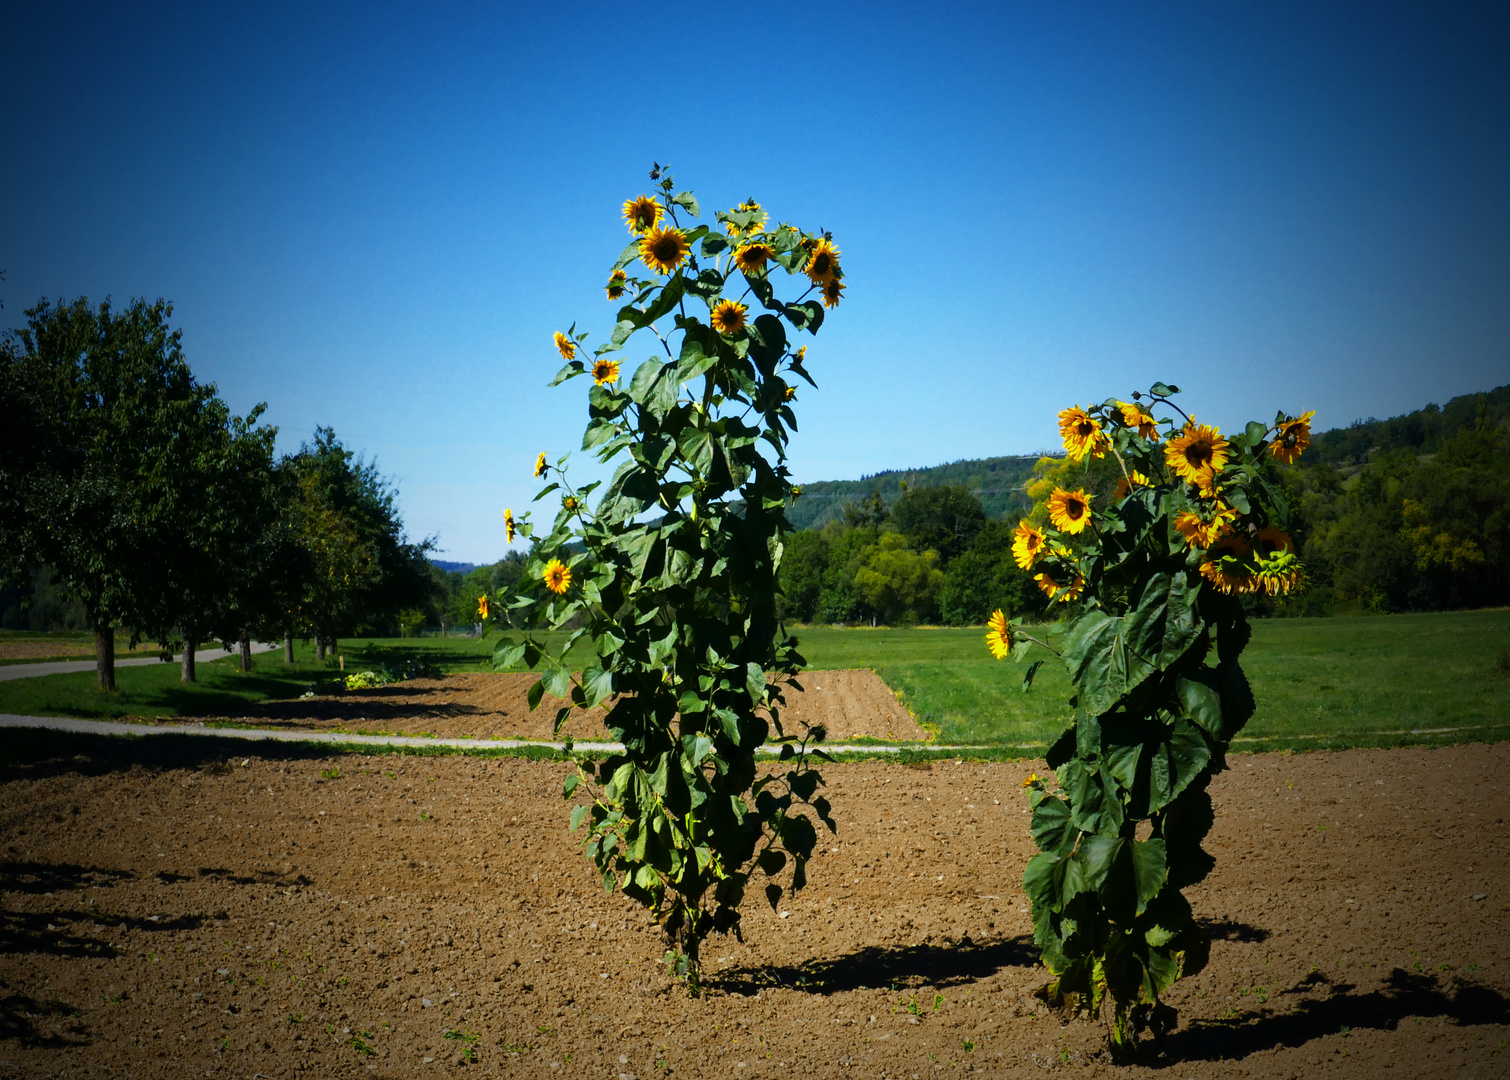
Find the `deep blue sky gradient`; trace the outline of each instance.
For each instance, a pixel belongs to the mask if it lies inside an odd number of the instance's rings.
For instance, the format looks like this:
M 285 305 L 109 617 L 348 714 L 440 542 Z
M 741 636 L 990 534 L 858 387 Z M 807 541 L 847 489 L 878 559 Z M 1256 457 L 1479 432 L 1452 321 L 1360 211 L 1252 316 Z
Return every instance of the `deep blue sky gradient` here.
M 8 12 L 0 39 L 0 325 L 17 325 L 38 297 L 168 297 L 194 370 L 242 411 L 263 400 L 287 450 L 325 423 L 396 479 L 411 535 L 438 534 L 448 558 L 485 562 L 502 554 L 501 508 L 529 505 L 534 454 L 575 449 L 586 417 L 583 384 L 544 388 L 559 364 L 550 335 L 574 321 L 601 339 L 613 322 L 601 280 L 626 239 L 618 204 L 645 189 L 651 159 L 667 162 L 710 211 L 754 194 L 780 219 L 833 230 L 850 292 L 808 351 L 821 390 L 801 394 L 792 466 L 801 481 L 1055 447 L 1054 412 L 1167 379 L 1185 387 L 1186 408 L 1223 425 L 1314 407 L 1324 428 L 1507 382 L 1510 361 L 1510 18 L 1504 5 L 1112 3 L 1033 4 L 501 5 L 33 6 Z

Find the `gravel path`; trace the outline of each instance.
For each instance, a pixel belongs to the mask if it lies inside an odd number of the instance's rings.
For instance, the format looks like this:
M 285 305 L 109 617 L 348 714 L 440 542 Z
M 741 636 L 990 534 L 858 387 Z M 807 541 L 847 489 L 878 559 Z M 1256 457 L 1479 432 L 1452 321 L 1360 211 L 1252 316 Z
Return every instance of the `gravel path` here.
M 4 681 L 23 678 L 90 671 L 96 671 L 96 660 L 89 659 L 78 661 L 57 661 L 29 664 L 17 664 L 0 666 L 0 681 Z M 234 650 L 218 648 L 195 650 L 196 663 L 205 663 L 236 655 Z M 142 658 L 116 659 L 115 667 L 143 666 L 166 662 L 155 656 Z M 270 651 L 279 647 L 275 644 L 265 643 L 252 643 L 251 650 L 253 654 Z M 179 663 L 183 659 L 180 652 L 172 662 Z

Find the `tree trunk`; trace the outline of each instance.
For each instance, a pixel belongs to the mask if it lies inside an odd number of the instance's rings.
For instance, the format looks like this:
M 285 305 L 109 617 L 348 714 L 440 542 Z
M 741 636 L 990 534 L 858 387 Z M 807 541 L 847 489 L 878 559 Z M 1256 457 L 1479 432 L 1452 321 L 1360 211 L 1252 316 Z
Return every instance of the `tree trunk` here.
M 294 664 L 294 652 L 293 639 L 291 629 L 286 629 L 284 639 L 284 655 L 285 663 L 289 665 Z
M 195 642 L 187 637 L 184 642 L 184 648 L 181 671 L 181 683 L 196 683 L 195 654 Z
M 252 669 L 252 661 L 251 644 L 249 638 L 244 631 L 239 640 L 240 660 L 241 670 L 249 673 Z
M 337 638 L 333 633 L 328 640 L 328 655 L 335 658 L 337 655 Z
M 114 628 L 109 626 L 96 626 L 95 633 L 97 676 L 99 689 L 112 691 L 116 690 L 114 647 Z
M 325 646 L 326 640 L 323 633 L 317 632 L 315 636 L 317 659 L 320 662 L 324 662 L 326 655 L 326 650 Z

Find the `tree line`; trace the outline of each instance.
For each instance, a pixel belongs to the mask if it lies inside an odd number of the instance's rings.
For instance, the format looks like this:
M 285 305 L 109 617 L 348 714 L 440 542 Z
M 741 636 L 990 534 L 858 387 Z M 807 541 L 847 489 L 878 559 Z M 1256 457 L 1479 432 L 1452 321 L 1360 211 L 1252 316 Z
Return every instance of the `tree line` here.
M 1287 616 L 1439 610 L 1510 603 L 1510 385 L 1385 420 L 1370 419 L 1318 434 L 1297 463 L 1265 465 L 1291 505 L 1291 528 L 1307 570 L 1306 585 L 1284 597 L 1247 596 L 1243 602 L 1253 616 Z M 1056 485 L 1086 489 L 1100 505 L 1115 497 L 1121 474 L 1110 458 L 1083 462 L 1048 456 L 1038 459 L 1017 489 L 1019 504 L 998 517 L 989 513 L 978 491 L 964 484 L 918 485 L 899 480 L 890 499 L 878 486 L 861 498 L 850 498 L 831 521 L 787 535 L 781 573 L 783 615 L 795 621 L 856 625 L 937 623 L 980 626 L 995 608 L 1030 617 L 1046 612 L 1049 600 L 1011 556 L 1011 531 L 1021 517 L 1040 525 L 1047 520 L 1046 498 Z
M 276 428 L 260 422 L 265 404 L 240 417 L 229 409 L 213 385 L 197 382 L 183 354 L 180 331 L 170 327 L 171 304 L 136 299 L 122 309 L 81 298 L 69 303 L 43 301 L 26 312 L 26 325 L 0 338 L 0 574 L 17 592 L 44 580 L 64 588 L 94 634 L 99 685 L 113 690 L 116 632 L 183 654 L 182 678 L 194 682 L 194 649 L 211 641 L 239 644 L 243 665 L 249 665 L 251 640 L 283 639 L 290 663 L 294 636 L 315 638 L 321 659 L 340 634 L 392 623 L 402 609 L 427 603 L 434 587 L 426 555 L 435 541 L 410 542 L 405 535 L 392 484 L 324 427 L 294 454 L 275 454 Z

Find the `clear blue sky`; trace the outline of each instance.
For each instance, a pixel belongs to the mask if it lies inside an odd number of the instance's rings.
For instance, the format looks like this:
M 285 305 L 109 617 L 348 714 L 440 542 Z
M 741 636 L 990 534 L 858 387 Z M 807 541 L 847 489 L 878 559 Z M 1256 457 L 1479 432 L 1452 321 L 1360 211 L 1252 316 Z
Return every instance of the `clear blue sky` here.
M 601 337 L 613 323 L 601 280 L 627 238 L 617 211 L 659 159 L 710 208 L 755 196 L 779 218 L 834 232 L 850 291 L 808 352 L 821 389 L 801 395 L 793 471 L 807 481 L 1055 446 L 1054 411 L 1165 379 L 1186 388 L 1186 408 L 1223 425 L 1314 407 L 1324 428 L 1510 382 L 1510 18 L 1504 5 L 1118 2 L 1073 4 L 451 5 L 15 5 L 0 32 L 0 324 L 17 325 L 38 297 L 168 297 L 194 370 L 242 411 L 263 400 L 287 450 L 324 423 L 396 479 L 410 535 L 439 534 L 445 558 L 490 562 L 504 551 L 500 510 L 528 506 L 534 454 L 575 449 L 586 417 L 581 384 L 545 389 L 558 364 L 550 334 L 574 321 Z

